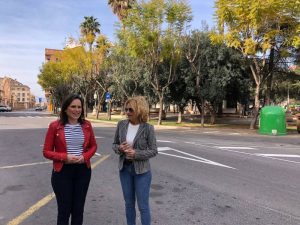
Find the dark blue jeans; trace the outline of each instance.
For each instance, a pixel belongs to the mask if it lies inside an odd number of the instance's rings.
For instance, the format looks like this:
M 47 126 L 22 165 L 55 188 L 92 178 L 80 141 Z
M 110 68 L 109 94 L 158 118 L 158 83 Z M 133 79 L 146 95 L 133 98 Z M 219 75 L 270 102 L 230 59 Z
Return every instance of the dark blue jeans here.
M 55 193 L 58 207 L 57 225 L 68 225 L 70 214 L 71 216 L 71 225 L 83 225 L 83 217 L 85 201 L 91 177 L 91 169 L 87 168 L 86 164 L 65 164 L 60 172 L 53 171 L 51 181 L 54 192 Z
M 137 198 L 137 202 L 141 217 L 141 221 L 142 225 L 151 225 L 151 217 L 150 213 L 149 200 L 150 188 L 152 176 L 151 171 L 141 174 L 136 174 L 134 168 L 134 164 L 129 165 L 124 165 L 122 170 L 120 172 L 120 179 L 124 197 L 125 203 L 126 213 L 127 225 L 136 225 L 136 216 L 135 203 Z

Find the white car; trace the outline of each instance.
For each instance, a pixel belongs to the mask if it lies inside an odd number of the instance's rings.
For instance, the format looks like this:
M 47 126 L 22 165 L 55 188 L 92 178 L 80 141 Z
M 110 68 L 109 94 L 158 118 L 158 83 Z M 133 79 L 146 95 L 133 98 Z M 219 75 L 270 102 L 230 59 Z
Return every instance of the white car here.
M 6 110 L 7 112 L 11 112 L 12 110 L 13 109 L 9 106 L 6 106 Z
M 11 107 L 4 105 L 0 105 L 0 112 L 11 112 L 12 111 Z

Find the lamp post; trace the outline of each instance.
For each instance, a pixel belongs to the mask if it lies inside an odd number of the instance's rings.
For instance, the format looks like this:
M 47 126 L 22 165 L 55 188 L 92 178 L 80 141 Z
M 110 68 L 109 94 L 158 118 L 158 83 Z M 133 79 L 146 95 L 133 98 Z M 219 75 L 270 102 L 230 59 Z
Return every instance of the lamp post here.
M 95 102 L 93 110 L 92 115 L 96 115 L 97 111 L 96 113 L 96 106 L 97 108 L 96 102 L 97 104 L 97 93 L 95 90 L 94 96 L 94 100 Z

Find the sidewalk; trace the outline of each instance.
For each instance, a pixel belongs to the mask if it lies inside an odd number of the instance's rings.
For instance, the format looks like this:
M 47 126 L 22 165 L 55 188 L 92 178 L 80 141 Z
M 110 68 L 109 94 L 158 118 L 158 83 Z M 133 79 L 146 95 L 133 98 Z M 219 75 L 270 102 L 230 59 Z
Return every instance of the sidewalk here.
M 182 119 L 182 124 L 176 124 L 177 119 L 177 115 L 172 113 L 167 114 L 167 119 L 162 121 L 162 125 L 157 125 L 157 119 L 151 117 L 150 123 L 153 124 L 156 130 L 196 130 L 200 132 L 211 133 L 215 132 L 230 133 L 234 133 L 246 135 L 257 136 L 262 137 L 264 136 L 269 137 L 274 135 L 263 135 L 258 133 L 258 129 L 253 130 L 249 129 L 251 120 L 253 118 L 242 118 L 229 116 L 229 117 L 224 116 L 216 118 L 216 125 L 205 124 L 204 129 L 201 125 L 200 120 L 201 119 L 199 115 L 184 115 Z M 118 121 L 127 118 L 123 115 L 111 115 L 111 121 L 108 121 L 107 118 L 106 113 L 100 113 L 99 116 L 100 119 L 98 121 L 90 112 L 87 117 L 91 122 L 109 124 L 116 125 Z M 275 137 L 300 137 L 295 127 L 292 126 L 291 128 L 287 129 L 287 135 L 281 135 Z

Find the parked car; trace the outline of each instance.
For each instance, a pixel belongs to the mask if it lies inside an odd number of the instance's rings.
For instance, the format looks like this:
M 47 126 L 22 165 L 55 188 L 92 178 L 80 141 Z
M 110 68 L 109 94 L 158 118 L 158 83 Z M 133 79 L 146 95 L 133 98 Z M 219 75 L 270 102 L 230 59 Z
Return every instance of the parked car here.
M 6 110 L 6 106 L 2 105 L 0 105 L 0 112 L 5 112 Z
M 12 111 L 11 107 L 4 105 L 0 105 L 0 112 L 11 112 Z
M 13 109 L 9 106 L 6 106 L 6 110 L 7 112 L 11 112 L 12 110 Z
M 35 111 L 43 111 L 43 108 L 39 106 L 35 108 Z

